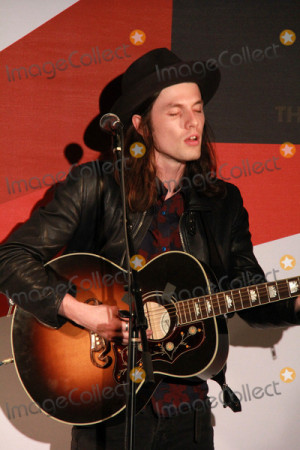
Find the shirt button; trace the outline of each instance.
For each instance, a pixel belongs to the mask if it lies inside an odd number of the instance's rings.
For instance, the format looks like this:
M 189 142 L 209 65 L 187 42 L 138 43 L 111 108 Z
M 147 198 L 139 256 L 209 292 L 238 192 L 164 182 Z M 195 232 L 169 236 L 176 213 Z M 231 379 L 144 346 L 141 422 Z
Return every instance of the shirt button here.
M 166 247 L 162 247 L 162 251 L 166 252 L 164 251 L 166 251 Z
M 166 215 L 166 211 L 162 211 L 162 215 Z

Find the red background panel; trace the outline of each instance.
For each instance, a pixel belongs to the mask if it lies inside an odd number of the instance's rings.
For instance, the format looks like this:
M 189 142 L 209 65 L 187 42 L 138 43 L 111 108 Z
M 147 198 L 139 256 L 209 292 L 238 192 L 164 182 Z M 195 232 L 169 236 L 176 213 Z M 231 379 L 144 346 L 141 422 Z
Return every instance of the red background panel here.
M 28 218 L 35 204 L 42 198 L 53 179 L 60 178 L 70 170 L 71 165 L 65 154 L 66 147 L 73 143 L 82 149 L 82 156 L 78 162 L 81 163 L 99 158 L 99 153 L 88 148 L 84 143 L 83 137 L 86 128 L 99 111 L 99 95 L 106 84 L 125 70 L 133 61 L 146 52 L 157 47 L 171 47 L 172 1 L 153 0 L 149 2 L 133 1 L 129 3 L 117 0 L 108 3 L 95 0 L 82 0 L 77 3 L 2 51 L 0 76 L 2 128 L 0 135 L 1 158 L 0 171 L 0 242 L 16 227 Z M 136 29 L 142 30 L 147 36 L 143 45 L 133 45 L 129 38 L 131 32 Z M 0 298 L 0 315 L 7 312 L 7 304 Z M 72 63 L 81 67 L 74 67 L 59 60 L 68 61 L 70 56 Z M 20 72 L 20 78 L 15 70 L 23 67 L 27 70 L 27 79 L 23 68 Z M 54 77 L 53 67 L 57 65 L 65 70 L 56 70 Z M 113 52 L 103 53 L 108 48 Z M 109 61 L 103 60 L 103 56 L 107 59 L 114 57 Z M 99 64 L 98 52 L 101 60 Z
M 268 144 L 232 144 L 217 143 L 217 149 L 219 170 L 218 175 L 227 181 L 237 185 L 240 189 L 243 196 L 245 205 L 249 213 L 253 244 L 255 245 L 278 239 L 299 233 L 300 216 L 299 199 L 298 194 L 300 190 L 299 172 L 300 168 L 298 152 L 291 158 L 286 158 L 280 155 L 280 145 Z
M 147 5 L 141 2 L 132 2 L 130 7 L 121 1 L 114 2 L 114 14 L 111 13 L 111 8 L 99 1 L 83 0 L 40 27 L 3 51 L 1 57 L 1 106 L 3 114 L 2 124 L 5 132 L 1 133 L 0 202 L 6 202 L 21 196 L 23 202 L 25 193 L 32 189 L 26 190 L 24 182 L 20 193 L 16 186 L 14 193 L 10 193 L 7 184 L 23 179 L 28 183 L 32 176 L 41 180 L 46 174 L 55 178 L 58 172 L 69 170 L 70 166 L 64 155 L 65 147 L 71 143 L 77 143 L 83 150 L 83 156 L 80 162 L 95 159 L 99 156 L 98 152 L 89 149 L 84 145 L 83 138 L 84 130 L 93 117 L 98 113 L 98 98 L 103 87 L 113 78 L 121 73 L 138 57 L 152 48 L 163 46 L 170 47 L 172 2 L 168 1 L 162 2 L 155 0 Z M 80 57 L 85 54 L 92 54 L 98 50 L 100 54 L 109 48 L 113 51 L 121 46 L 117 53 L 121 58 L 115 57 L 110 61 L 102 61 L 85 66 L 80 61 Z M 72 62 L 81 67 L 74 68 L 68 64 L 64 71 L 56 71 L 55 77 L 49 79 L 42 69 L 42 75 L 31 76 L 28 69 L 35 75 L 44 64 L 45 70 L 50 71 L 51 65 L 62 59 L 67 60 L 73 51 Z M 129 40 L 130 32 L 135 29 L 144 30 L 147 39 L 143 45 L 135 46 Z M 29 76 L 25 78 L 25 71 L 21 71 L 21 80 L 14 71 L 15 82 L 12 78 L 13 68 L 26 67 Z M 2 236 L 8 228 L 2 221 L 0 231 Z M 87 64 L 90 60 L 87 56 L 81 60 Z M 1 212 L 7 211 L 8 205 Z M 50 182 L 48 176 L 46 183 Z

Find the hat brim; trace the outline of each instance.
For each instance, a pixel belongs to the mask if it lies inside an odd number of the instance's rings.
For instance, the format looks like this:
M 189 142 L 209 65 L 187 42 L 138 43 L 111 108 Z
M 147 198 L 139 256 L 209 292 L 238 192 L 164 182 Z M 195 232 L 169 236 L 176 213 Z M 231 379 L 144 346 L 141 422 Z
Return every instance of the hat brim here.
M 140 81 L 133 89 L 123 93 L 113 105 L 110 111 L 119 117 L 124 125 L 128 123 L 133 115 L 139 111 L 139 107 L 145 103 L 151 96 L 165 88 L 173 85 L 188 82 L 193 82 L 198 85 L 201 93 L 204 104 L 208 103 L 214 95 L 220 83 L 220 71 L 216 66 L 212 67 L 208 70 L 204 62 L 199 61 L 185 62 L 182 61 L 172 65 L 161 69 L 156 65 L 155 71 Z M 196 69 L 199 65 L 201 70 L 196 73 Z
M 122 74 L 116 77 L 107 84 L 102 90 L 100 94 L 99 101 L 99 107 L 100 113 L 96 115 L 92 121 L 88 125 L 84 133 L 84 142 L 90 149 L 98 151 L 106 155 L 111 151 L 111 136 L 109 135 L 101 129 L 99 124 L 101 116 L 111 111 L 112 106 L 117 100 L 121 96 L 122 90 Z

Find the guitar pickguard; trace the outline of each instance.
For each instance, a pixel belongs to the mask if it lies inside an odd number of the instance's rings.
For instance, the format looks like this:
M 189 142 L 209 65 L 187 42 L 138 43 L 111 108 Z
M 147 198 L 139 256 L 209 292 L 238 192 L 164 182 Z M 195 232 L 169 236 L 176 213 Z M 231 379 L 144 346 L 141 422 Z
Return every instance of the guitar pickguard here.
M 178 327 L 176 312 L 176 301 L 175 297 L 165 299 L 163 291 L 147 292 L 143 297 L 144 311 L 148 322 L 148 326 L 152 331 L 152 338 L 148 340 L 149 349 L 151 354 L 154 368 L 160 363 L 162 373 L 168 374 L 173 373 L 177 376 L 180 376 L 180 369 L 178 372 L 178 365 L 181 366 L 180 357 L 194 350 L 202 345 L 205 339 L 205 330 L 204 323 L 200 322 L 187 326 Z M 123 346 L 115 344 L 114 347 L 115 361 L 114 376 L 117 383 L 126 383 L 127 370 L 128 350 L 127 346 Z M 137 359 L 136 366 L 142 367 L 141 344 L 138 344 Z
M 175 337 L 173 341 L 170 338 L 162 340 L 161 342 L 156 342 L 150 339 L 148 342 L 154 366 L 155 366 L 155 362 L 159 361 L 162 363 L 166 363 L 166 375 L 170 375 L 173 369 L 169 367 L 169 363 L 173 363 L 178 358 L 182 355 L 186 355 L 187 351 L 192 351 L 201 346 L 205 338 L 205 334 L 201 322 L 198 326 L 192 325 L 188 327 L 181 328 L 180 332 L 174 332 Z M 122 346 L 114 344 L 115 362 L 114 377 L 117 383 L 126 383 L 128 354 L 128 346 Z M 137 361 L 136 366 L 142 367 L 141 344 L 138 344 Z
M 152 345 L 152 356 L 155 357 L 159 355 L 161 358 L 166 357 L 166 360 L 173 362 L 176 358 L 180 356 L 181 352 L 181 348 L 182 346 L 185 352 L 189 349 L 193 350 L 196 346 L 201 345 L 204 338 L 201 327 L 192 325 L 188 327 L 188 329 L 184 331 L 180 331 L 179 337 L 174 342 L 170 340 L 166 340 L 166 342 L 159 343 Z M 193 339 L 190 338 L 195 337 L 197 338 L 197 342 Z M 199 335 L 201 332 L 202 336 Z

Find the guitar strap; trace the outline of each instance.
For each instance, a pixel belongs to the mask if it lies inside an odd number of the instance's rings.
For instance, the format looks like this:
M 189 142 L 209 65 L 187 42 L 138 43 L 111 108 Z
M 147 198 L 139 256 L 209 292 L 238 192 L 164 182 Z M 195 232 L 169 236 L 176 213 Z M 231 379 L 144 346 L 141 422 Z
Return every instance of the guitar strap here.
M 200 213 L 200 217 L 202 222 L 203 228 L 207 242 L 209 254 L 210 262 L 210 266 L 213 267 L 215 274 L 218 278 L 216 279 L 221 279 L 222 276 L 226 275 L 226 271 L 224 266 L 219 252 L 213 235 L 207 222 L 205 215 Z M 216 375 L 212 379 L 217 382 L 220 386 L 222 390 L 223 394 L 223 408 L 229 407 L 233 412 L 237 412 L 241 411 L 241 404 L 239 399 L 227 384 L 225 375 L 226 369 L 226 364 L 221 371 Z

